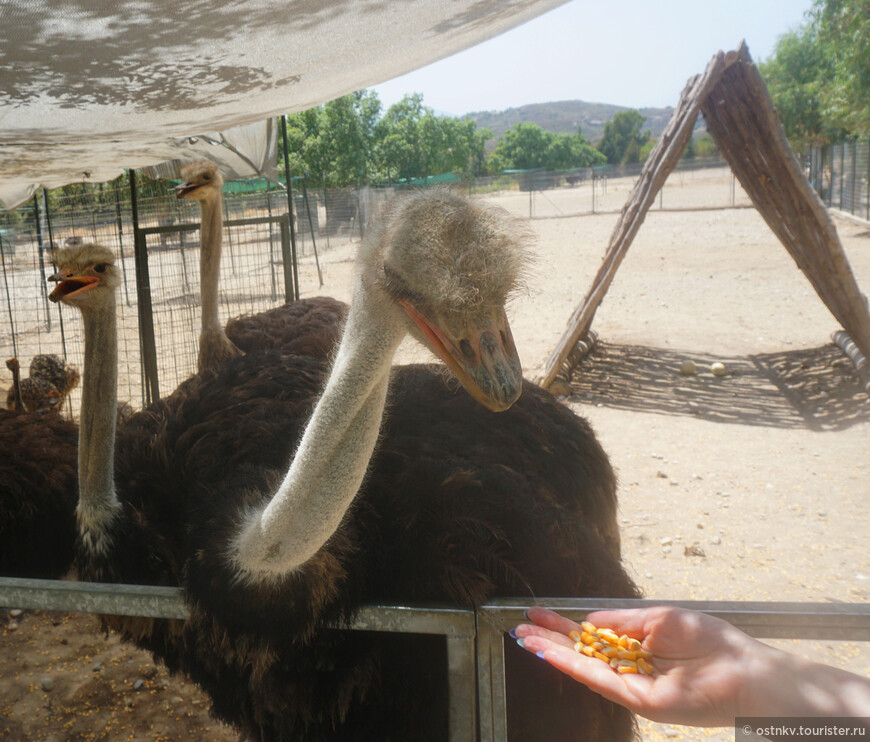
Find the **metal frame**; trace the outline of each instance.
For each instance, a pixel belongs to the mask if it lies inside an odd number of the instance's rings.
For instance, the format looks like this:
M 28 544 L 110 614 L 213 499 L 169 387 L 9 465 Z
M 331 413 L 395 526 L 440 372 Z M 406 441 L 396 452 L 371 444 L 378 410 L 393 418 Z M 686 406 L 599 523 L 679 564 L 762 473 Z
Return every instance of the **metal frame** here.
M 718 617 L 757 638 L 836 639 L 870 642 L 870 604 L 856 603 L 754 602 L 557 598 L 529 601 L 507 598 L 494 600 L 476 610 L 434 606 L 375 605 L 363 607 L 349 628 L 356 630 L 440 634 L 447 639 L 450 711 L 449 728 L 451 742 L 477 739 L 478 719 L 481 742 L 504 742 L 507 738 L 504 657 L 504 635 L 509 629 L 525 620 L 525 611 L 533 604 L 544 605 L 579 622 L 590 612 L 609 609 L 675 606 L 703 612 Z M 0 605 L 32 609 L 184 619 L 189 615 L 180 588 L 6 578 L 0 576 Z

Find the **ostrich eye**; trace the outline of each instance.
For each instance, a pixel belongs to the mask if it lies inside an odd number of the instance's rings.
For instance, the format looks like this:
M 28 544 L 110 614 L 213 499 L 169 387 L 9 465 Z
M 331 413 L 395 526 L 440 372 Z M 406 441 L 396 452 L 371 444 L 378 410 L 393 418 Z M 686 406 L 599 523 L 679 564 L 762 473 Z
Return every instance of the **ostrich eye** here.
M 104 273 L 107 268 L 107 264 L 103 263 L 102 263 L 94 265 L 94 270 L 98 273 Z
M 211 174 L 204 174 L 203 177 L 203 179 L 207 181 L 211 180 L 212 176 Z

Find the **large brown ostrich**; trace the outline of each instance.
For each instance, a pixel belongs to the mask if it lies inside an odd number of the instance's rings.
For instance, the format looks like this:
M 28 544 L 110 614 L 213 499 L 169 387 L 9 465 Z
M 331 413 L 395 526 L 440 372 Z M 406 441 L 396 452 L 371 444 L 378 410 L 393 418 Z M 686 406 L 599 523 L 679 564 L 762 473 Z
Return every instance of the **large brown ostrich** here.
M 6 576 L 53 579 L 66 575 L 72 564 L 75 539 L 76 468 L 77 426 L 50 411 L 27 411 L 20 392 L 18 360 L 13 358 L 6 362 L 13 374 L 13 387 L 9 390 L 15 408 L 0 411 L 0 575 Z
M 191 612 L 186 622 L 110 617 L 109 623 L 174 669 L 188 672 L 209 694 L 218 717 L 238 726 L 251 740 L 445 740 L 447 732 L 446 655 L 442 637 L 352 632 L 336 628 L 366 602 L 437 602 L 473 606 L 496 596 L 635 596 L 637 592 L 619 564 L 614 473 L 588 425 L 535 386 L 523 381 L 503 306 L 523 257 L 516 224 L 453 193 L 423 192 L 391 202 L 363 240 L 352 306 L 330 374 L 319 359 L 270 351 L 233 357 L 183 383 L 171 396 L 130 418 L 113 447 L 117 343 L 114 305 L 119 276 L 110 251 L 93 244 L 64 251 L 57 258 L 59 284 L 51 296 L 81 309 L 86 329 L 79 478 L 80 570 L 85 579 L 182 585 Z M 632 716 L 548 669 L 519 648 L 507 647 L 510 740 L 620 740 L 632 736 Z M 440 355 L 478 404 L 431 366 L 406 367 L 391 376 L 392 353 L 408 332 Z
M 224 330 L 218 319 L 218 306 L 220 262 L 222 247 L 222 178 L 216 164 L 204 161 L 184 164 L 181 169 L 182 183 L 177 189 L 178 198 L 189 198 L 198 201 L 201 212 L 200 264 L 202 308 L 202 327 L 197 367 L 201 371 L 239 353 L 270 349 L 281 350 L 322 359 L 329 359 L 337 346 L 348 310 L 346 304 L 330 297 L 312 297 L 291 302 L 264 312 L 229 319 Z

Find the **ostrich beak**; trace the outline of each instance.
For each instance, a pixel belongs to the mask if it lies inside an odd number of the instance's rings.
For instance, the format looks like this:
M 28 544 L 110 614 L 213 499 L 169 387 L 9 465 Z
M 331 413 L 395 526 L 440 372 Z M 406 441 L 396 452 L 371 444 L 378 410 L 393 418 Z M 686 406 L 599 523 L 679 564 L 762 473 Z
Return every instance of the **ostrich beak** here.
M 56 287 L 49 296 L 49 300 L 56 303 L 65 297 L 69 297 L 83 293 L 93 288 L 99 283 L 100 279 L 96 276 L 90 275 L 77 276 L 69 275 L 68 272 L 61 271 L 50 276 L 47 280 L 58 282 Z
M 189 181 L 185 182 L 175 186 L 176 195 L 177 199 L 181 199 L 186 197 L 198 188 L 200 184 L 196 184 Z
M 480 327 L 466 328 L 462 333 L 454 333 L 447 329 L 444 322 L 432 322 L 406 300 L 400 300 L 400 305 L 422 332 L 429 346 L 444 362 L 471 396 L 491 411 L 498 412 L 509 409 L 520 396 L 522 389 L 522 368 L 503 306 L 493 310 Z

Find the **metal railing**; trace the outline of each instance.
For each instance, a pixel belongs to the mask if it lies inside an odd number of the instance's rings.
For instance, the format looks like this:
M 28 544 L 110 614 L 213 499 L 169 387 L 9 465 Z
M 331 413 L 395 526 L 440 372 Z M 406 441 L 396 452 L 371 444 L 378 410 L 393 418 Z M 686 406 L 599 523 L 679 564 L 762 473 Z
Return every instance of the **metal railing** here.
M 449 695 L 449 739 L 454 742 L 479 739 L 483 742 L 504 742 L 507 738 L 504 656 L 504 633 L 525 620 L 524 613 L 533 603 L 517 599 L 496 599 L 474 610 L 437 606 L 375 605 L 362 607 L 348 628 L 356 630 L 432 634 L 444 635 L 447 642 Z M 769 602 L 548 598 L 535 601 L 579 622 L 592 611 L 626 608 L 641 608 L 666 605 L 687 608 L 717 616 L 756 638 L 829 639 L 835 635 L 839 640 L 870 641 L 870 604 Z M 189 615 L 179 588 L 6 578 L 0 577 L 0 605 L 28 609 L 184 619 Z

